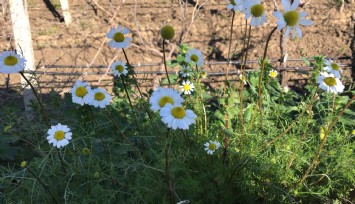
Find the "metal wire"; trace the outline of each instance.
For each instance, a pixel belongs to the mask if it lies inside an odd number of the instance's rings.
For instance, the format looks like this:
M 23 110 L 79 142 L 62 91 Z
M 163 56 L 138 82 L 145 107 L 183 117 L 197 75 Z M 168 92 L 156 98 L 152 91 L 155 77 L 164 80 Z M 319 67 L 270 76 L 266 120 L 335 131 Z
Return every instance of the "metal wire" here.
M 81 69 L 88 68 L 87 66 L 83 65 L 42 65 L 40 66 L 35 67 L 38 68 L 49 68 L 47 69 L 54 68 L 76 68 Z M 205 65 L 224 65 L 228 64 L 235 65 L 240 65 L 240 61 L 238 60 L 236 61 L 229 61 L 231 62 L 225 61 L 211 61 L 205 62 Z M 131 64 L 131 66 L 136 67 L 150 67 L 161 66 L 164 64 L 162 63 L 154 63 L 142 64 L 138 63 L 140 64 Z M 326 59 L 337 60 L 346 60 L 353 59 L 349 56 L 345 56 L 341 57 L 334 57 L 328 58 Z M 93 65 L 89 68 L 106 68 L 109 66 L 105 65 Z M 299 62 L 303 61 L 303 59 L 287 59 L 287 62 Z M 247 60 L 246 63 L 249 64 L 254 64 L 260 62 L 257 60 Z M 279 62 L 282 60 L 278 59 L 271 59 L 268 61 L 273 62 Z M 307 60 L 311 61 L 315 61 L 312 59 L 307 59 Z

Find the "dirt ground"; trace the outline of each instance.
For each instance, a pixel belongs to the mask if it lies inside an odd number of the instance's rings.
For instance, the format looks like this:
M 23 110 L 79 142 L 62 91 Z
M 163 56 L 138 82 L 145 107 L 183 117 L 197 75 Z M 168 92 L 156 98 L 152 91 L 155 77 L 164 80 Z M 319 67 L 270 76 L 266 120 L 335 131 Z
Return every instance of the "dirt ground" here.
M 182 1 L 152 0 L 139 1 L 127 0 L 113 0 L 110 6 L 110 1 L 80 0 L 70 1 L 70 8 L 73 19 L 73 23 L 67 28 L 61 18 L 62 12 L 60 7 L 59 0 L 27 0 L 30 19 L 35 59 L 38 69 L 37 77 L 42 91 L 45 92 L 51 89 L 58 91 L 67 91 L 74 81 L 79 78 L 90 82 L 94 85 L 112 87 L 112 76 L 104 76 L 106 69 L 113 60 L 124 59 L 123 53 L 110 48 L 107 43 L 105 36 L 110 27 L 122 25 L 131 30 L 133 41 L 130 47 L 126 49 L 131 64 L 157 64 L 162 63 L 162 40 L 159 34 L 160 28 L 166 24 L 174 25 L 176 32 L 176 36 L 168 46 L 167 55 L 174 59 L 176 52 L 176 45 L 183 42 L 202 51 L 207 61 L 226 61 L 228 53 L 229 35 L 232 13 L 226 9 L 226 2 L 222 0 L 208 1 L 198 1 L 197 8 L 193 5 L 197 3 L 191 0 L 186 3 Z M 308 27 L 302 27 L 303 39 L 286 40 L 284 48 L 288 55 L 288 59 L 297 59 L 319 55 L 323 55 L 333 58 L 344 58 L 336 61 L 342 63 L 346 82 L 351 79 L 351 63 L 355 64 L 355 3 L 347 3 L 341 12 L 336 0 L 313 0 L 299 9 L 308 11 L 308 19 L 312 19 L 315 25 Z M 268 11 L 268 23 L 260 28 L 253 28 L 251 34 L 251 41 L 248 60 L 256 60 L 261 59 L 267 36 L 276 24 L 276 19 L 271 14 L 274 9 L 274 1 L 264 1 Z M 245 23 L 242 14 L 237 13 L 235 19 L 234 26 L 232 51 L 235 50 L 233 60 L 239 60 L 242 51 Z M 10 41 L 12 34 L 10 16 L 4 12 L 0 12 L 0 50 L 8 49 L 15 42 Z M 271 40 L 268 58 L 277 60 L 281 57 L 280 48 L 280 39 L 282 35 L 280 31 L 276 31 Z M 221 72 L 226 69 L 227 65 L 207 65 L 203 67 L 210 73 Z M 20 90 L 19 82 L 20 76 L 16 74 L 10 77 L 10 88 Z M 137 72 L 162 70 L 161 65 L 136 67 Z M 292 80 L 304 78 L 302 74 L 295 72 L 289 76 L 288 85 L 297 85 Z M 151 87 L 155 75 L 139 76 L 140 78 L 147 77 L 146 86 Z M 4 90 L 7 75 L 0 74 L 0 90 Z M 292 69 L 306 65 L 298 62 L 289 61 L 287 65 Z M 206 80 L 212 83 L 224 80 L 220 77 L 211 77 Z M 272 64 L 278 68 L 280 64 L 276 61 Z M 68 68 L 71 66 L 85 67 L 83 68 Z M 277 1 L 281 10 L 281 2 Z M 93 64 L 90 68 L 86 68 L 89 64 Z M 255 64 L 247 65 L 252 68 Z M 52 6 L 52 11 L 47 8 Z M 236 71 L 236 67 L 230 69 Z M 102 81 L 97 83 L 101 77 Z M 191 20 L 194 14 L 193 23 Z

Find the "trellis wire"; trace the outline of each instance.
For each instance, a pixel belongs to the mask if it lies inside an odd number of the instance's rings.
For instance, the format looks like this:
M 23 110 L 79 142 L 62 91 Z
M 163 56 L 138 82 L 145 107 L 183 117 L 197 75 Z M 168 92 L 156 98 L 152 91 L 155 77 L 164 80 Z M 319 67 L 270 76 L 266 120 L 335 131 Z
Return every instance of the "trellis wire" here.
M 109 66 L 105 65 L 93 65 L 90 67 L 88 67 L 84 65 L 38 65 L 37 68 L 49 68 L 47 69 L 54 68 L 76 68 L 80 69 L 85 68 L 106 68 Z M 224 65 L 228 64 L 235 65 L 240 65 L 241 61 L 235 61 L 231 60 L 233 61 L 209 61 L 205 62 L 205 65 Z M 140 67 L 149 66 L 147 67 L 161 66 L 164 64 L 162 63 L 151 63 L 143 64 L 139 63 L 137 64 L 131 64 L 132 67 Z M 342 57 L 329 57 L 326 59 L 337 60 L 349 60 L 353 59 L 349 56 L 344 56 Z M 304 61 L 304 59 L 287 59 L 287 62 L 300 62 Z M 257 63 L 260 61 L 258 60 L 247 60 L 246 63 L 248 64 L 252 64 Z M 281 60 L 279 59 L 270 59 L 269 62 L 281 62 Z M 315 61 L 312 59 L 307 59 L 307 60 L 311 61 Z

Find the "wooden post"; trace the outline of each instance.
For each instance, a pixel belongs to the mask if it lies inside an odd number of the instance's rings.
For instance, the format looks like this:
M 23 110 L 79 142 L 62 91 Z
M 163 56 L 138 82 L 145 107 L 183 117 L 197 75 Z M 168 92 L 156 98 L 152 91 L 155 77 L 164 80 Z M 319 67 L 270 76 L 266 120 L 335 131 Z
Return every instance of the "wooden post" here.
M 70 13 L 68 0 L 60 0 L 61 7 L 63 12 L 64 20 L 67 28 L 68 27 L 69 27 L 72 22 L 72 20 L 71 13 Z
M 17 52 L 21 53 L 26 60 L 25 71 L 35 71 L 34 60 L 34 54 L 32 44 L 32 40 L 30 26 L 29 18 L 27 10 L 27 0 L 9 0 L 10 9 L 10 13 L 13 31 L 14 40 L 16 44 L 16 48 Z M 24 103 L 26 111 L 31 109 L 29 105 L 31 100 L 35 100 L 35 96 L 30 87 L 25 80 L 21 76 L 21 82 L 23 89 Z M 25 73 L 26 78 L 28 78 L 33 86 L 37 88 L 37 84 L 32 74 L 28 73 Z

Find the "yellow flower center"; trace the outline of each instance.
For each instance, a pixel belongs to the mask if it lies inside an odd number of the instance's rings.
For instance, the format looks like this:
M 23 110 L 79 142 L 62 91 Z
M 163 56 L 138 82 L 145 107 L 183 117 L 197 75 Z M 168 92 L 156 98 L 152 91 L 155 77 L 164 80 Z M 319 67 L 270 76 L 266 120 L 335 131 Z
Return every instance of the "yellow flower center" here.
M 180 107 L 175 107 L 171 110 L 171 114 L 176 118 L 181 119 L 185 117 L 186 113 L 185 109 L 183 107 L 179 106 Z
M 332 63 L 331 66 L 333 70 L 337 70 L 338 72 L 339 69 L 339 65 L 335 63 Z
M 119 32 L 118 32 L 116 33 L 115 33 L 113 38 L 115 42 L 123 42 L 125 39 L 125 37 L 123 33 Z
M 209 149 L 213 151 L 215 151 L 217 147 L 216 144 L 212 143 L 209 144 Z
M 230 0 L 230 2 L 232 5 L 236 5 L 234 0 Z
M 251 14 L 255 17 L 260 17 L 262 16 L 264 12 L 264 8 L 262 4 L 257 4 L 251 7 Z
M 298 20 L 298 12 L 296 11 L 290 11 L 285 13 L 284 12 L 283 16 L 287 26 L 295 26 L 297 24 Z
M 65 136 L 65 133 L 64 132 L 59 130 L 60 131 L 56 131 L 54 135 L 54 138 L 58 141 L 63 140 Z
M 197 60 L 199 59 L 197 55 L 193 54 L 194 55 L 191 55 L 190 59 L 195 62 L 199 61 Z
M 324 80 L 325 83 L 329 86 L 335 86 L 336 85 L 336 81 L 334 77 L 326 77 Z
M 14 56 L 9 56 L 4 59 L 4 64 L 7 66 L 13 66 L 17 64 L 18 63 L 18 59 Z
M 116 70 L 121 73 L 124 71 L 124 67 L 122 65 L 118 65 L 115 67 L 115 71 Z
M 163 97 L 159 100 L 159 105 L 160 107 L 164 107 L 167 103 L 169 103 L 173 105 L 174 103 L 174 101 L 171 97 L 165 96 Z
M 183 72 L 184 73 L 188 73 L 190 71 L 188 69 L 184 69 Z
M 189 84 L 185 84 L 183 88 L 184 90 L 185 91 L 191 90 L 190 89 L 190 85 Z
M 103 101 L 101 100 L 105 99 L 105 94 L 101 92 L 97 92 L 96 94 L 95 92 L 94 99 L 98 101 Z
M 83 97 L 88 93 L 87 89 L 83 86 L 78 86 L 75 91 L 76 96 L 81 97 Z
M 271 71 L 269 75 L 270 77 L 275 78 L 277 76 L 277 72 L 273 71 Z

